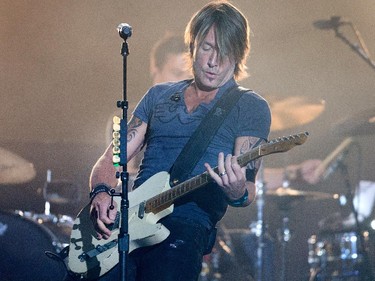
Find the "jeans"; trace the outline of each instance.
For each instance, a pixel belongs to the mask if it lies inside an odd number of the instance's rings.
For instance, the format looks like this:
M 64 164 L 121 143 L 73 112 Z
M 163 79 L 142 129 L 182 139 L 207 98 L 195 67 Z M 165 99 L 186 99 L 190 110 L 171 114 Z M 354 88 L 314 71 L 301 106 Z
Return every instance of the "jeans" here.
M 128 255 L 127 264 L 127 281 L 196 281 L 201 271 L 203 253 L 205 252 L 208 245 L 210 231 L 205 227 L 191 220 L 170 217 L 166 217 L 161 221 L 171 232 L 167 239 L 159 244 L 135 250 Z M 98 281 L 120 280 L 120 267 L 118 263 L 113 269 L 98 279 Z

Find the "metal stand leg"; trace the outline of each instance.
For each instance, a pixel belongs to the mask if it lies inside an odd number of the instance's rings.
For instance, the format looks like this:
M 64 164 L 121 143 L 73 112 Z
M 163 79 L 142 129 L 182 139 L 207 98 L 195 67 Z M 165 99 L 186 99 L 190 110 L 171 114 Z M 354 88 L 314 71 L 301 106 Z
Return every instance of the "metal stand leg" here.
M 286 281 L 286 270 L 287 266 L 286 261 L 286 255 L 287 245 L 290 240 L 291 236 L 291 233 L 289 227 L 289 219 L 287 216 L 287 211 L 283 211 L 284 213 L 283 219 L 282 222 L 282 227 L 280 241 L 281 239 L 281 270 L 280 281 Z
M 260 181 L 256 182 L 257 188 L 257 201 L 256 199 L 257 207 L 257 219 L 255 235 L 257 236 L 257 253 L 256 257 L 257 257 L 255 266 L 256 270 L 256 281 L 263 281 L 263 264 L 264 242 L 264 236 L 265 230 L 263 218 L 263 213 L 265 198 L 264 200 L 265 187 L 263 183 L 263 166 L 261 166 L 259 175 Z

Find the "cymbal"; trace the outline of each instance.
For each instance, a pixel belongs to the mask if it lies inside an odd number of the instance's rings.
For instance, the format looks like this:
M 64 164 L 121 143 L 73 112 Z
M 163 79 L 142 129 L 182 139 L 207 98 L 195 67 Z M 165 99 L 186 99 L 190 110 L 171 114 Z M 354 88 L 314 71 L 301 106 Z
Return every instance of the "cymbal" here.
M 251 230 L 249 229 L 226 229 L 224 232 L 227 234 L 251 234 Z
M 272 98 L 270 98 L 270 105 L 272 117 L 271 130 L 275 131 L 287 129 L 306 124 L 312 121 L 318 117 L 323 111 L 325 107 L 325 100 L 320 100 L 316 101 L 309 98 L 304 97 L 300 96 L 293 96 L 280 100 L 272 101 Z
M 347 136 L 370 135 L 375 134 L 375 107 L 371 108 L 356 114 L 347 119 L 336 124 L 335 127 L 339 135 Z
M 58 204 L 65 204 L 70 203 L 73 201 L 69 199 L 55 194 L 56 195 L 47 196 L 47 198 L 46 198 L 48 202 Z
M 0 172 L 2 176 L 0 180 L 0 185 L 15 184 L 19 184 L 29 182 L 36 177 L 36 170 L 33 164 L 17 154 L 8 150 L 4 148 L 0 147 Z
M 43 188 L 43 196 L 45 200 L 51 203 L 57 204 L 61 204 L 74 203 L 79 202 L 81 198 L 79 190 L 80 190 L 80 186 L 77 184 L 68 180 L 55 180 L 48 182 L 46 182 Z
M 303 191 L 294 189 L 289 187 L 285 188 L 284 187 L 280 187 L 275 190 L 267 190 L 266 195 L 279 198 L 296 199 L 307 199 L 314 200 L 333 199 L 337 199 L 339 195 L 313 191 Z

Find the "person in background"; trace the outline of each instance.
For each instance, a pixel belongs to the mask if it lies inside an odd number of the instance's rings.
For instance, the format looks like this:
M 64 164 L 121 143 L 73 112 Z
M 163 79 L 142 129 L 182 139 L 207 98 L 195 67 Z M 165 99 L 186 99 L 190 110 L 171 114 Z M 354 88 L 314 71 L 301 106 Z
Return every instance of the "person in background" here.
M 318 167 L 323 161 L 319 159 L 307 159 L 298 164 L 290 164 L 285 167 L 277 168 L 269 168 L 265 167 L 263 176 L 268 190 L 272 190 L 281 187 L 285 181 L 291 184 L 298 184 L 296 185 L 307 184 L 314 185 L 318 183 L 322 180 L 322 173 L 314 173 Z
M 155 84 L 167 82 L 173 82 L 187 79 L 192 78 L 191 70 L 188 66 L 188 62 L 187 49 L 185 45 L 184 40 L 182 36 L 175 35 L 168 33 L 154 45 L 151 51 L 150 60 L 150 73 L 152 80 L 153 85 Z

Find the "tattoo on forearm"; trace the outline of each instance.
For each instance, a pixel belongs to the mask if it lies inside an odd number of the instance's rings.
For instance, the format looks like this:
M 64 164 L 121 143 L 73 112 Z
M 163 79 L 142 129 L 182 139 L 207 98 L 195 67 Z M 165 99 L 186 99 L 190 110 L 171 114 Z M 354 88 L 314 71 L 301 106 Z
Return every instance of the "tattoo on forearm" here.
M 137 128 L 141 126 L 142 122 L 139 118 L 133 116 L 129 122 L 127 128 L 128 126 L 127 141 L 128 143 L 135 138 L 136 135 L 138 131 L 137 132 Z
M 242 144 L 241 148 L 240 149 L 240 154 L 243 154 L 266 142 L 265 140 L 259 138 L 253 137 L 248 137 Z M 249 162 L 246 167 L 248 168 L 246 169 L 252 169 L 258 171 L 261 163 L 261 159 L 259 157 L 259 159 Z

